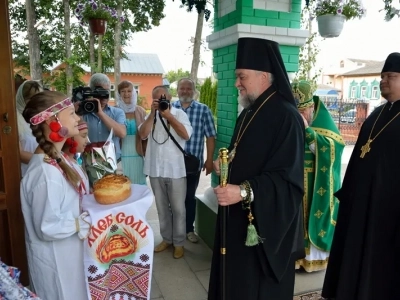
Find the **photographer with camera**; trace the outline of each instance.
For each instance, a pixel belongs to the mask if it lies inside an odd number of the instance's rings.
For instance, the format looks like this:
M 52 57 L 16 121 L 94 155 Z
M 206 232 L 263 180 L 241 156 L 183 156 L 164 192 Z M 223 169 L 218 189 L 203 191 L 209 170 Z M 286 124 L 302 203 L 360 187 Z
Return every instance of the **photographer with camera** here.
M 183 247 L 186 236 L 186 213 L 185 208 L 186 186 L 186 171 L 184 157 L 181 151 L 170 137 L 169 132 L 182 148 L 185 148 L 185 143 L 190 137 L 193 132 L 187 114 L 183 111 L 170 106 L 170 96 L 167 89 L 163 86 L 157 86 L 152 91 L 153 100 L 150 113 L 146 118 L 139 128 L 139 134 L 142 139 L 148 139 L 147 149 L 145 154 L 144 173 L 149 176 L 151 185 L 155 198 L 160 224 L 160 231 L 163 241 L 153 250 L 157 253 L 166 250 L 171 244 L 175 247 L 173 256 L 177 259 L 183 257 L 184 253 Z
M 208 175 L 213 171 L 213 157 L 215 145 L 216 130 L 212 113 L 208 106 L 195 100 L 197 91 L 194 82 L 189 78 L 181 78 L 178 82 L 177 89 L 179 100 L 172 104 L 175 108 L 183 110 L 187 114 L 193 128 L 193 133 L 190 139 L 186 144 L 185 150 L 199 158 L 200 162 L 200 166 L 196 173 L 187 175 L 187 190 L 185 202 L 186 210 L 186 228 L 187 238 L 191 243 L 198 243 L 198 237 L 195 233 L 194 224 L 196 213 L 196 201 L 195 196 L 202 169 Z M 207 151 L 206 159 L 204 159 L 204 148 L 205 144 Z
M 111 83 L 107 75 L 100 73 L 96 73 L 91 76 L 89 84 L 90 88 L 80 88 L 80 91 L 74 93 L 74 100 L 77 114 L 82 115 L 83 120 L 87 122 L 88 126 L 90 144 L 96 143 L 99 146 L 106 141 L 112 128 L 114 133 L 113 141 L 116 149 L 116 157 L 118 164 L 118 169 L 122 170 L 120 162 L 121 158 L 120 140 L 126 136 L 126 119 L 124 111 L 120 108 L 114 107 L 108 105 Z

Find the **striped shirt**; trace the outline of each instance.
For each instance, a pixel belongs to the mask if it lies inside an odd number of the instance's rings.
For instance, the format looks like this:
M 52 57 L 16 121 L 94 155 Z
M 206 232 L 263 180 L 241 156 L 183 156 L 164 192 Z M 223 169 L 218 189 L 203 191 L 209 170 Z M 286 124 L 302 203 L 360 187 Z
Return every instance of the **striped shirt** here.
M 193 100 L 190 104 L 186 109 L 182 107 L 180 101 L 176 101 L 172 103 L 172 106 L 176 108 L 181 109 L 187 114 L 193 128 L 193 132 L 190 139 L 186 142 L 185 151 L 186 151 L 194 155 L 200 159 L 200 171 L 204 164 L 204 138 L 215 137 L 216 133 L 213 116 L 210 110 L 206 105 Z

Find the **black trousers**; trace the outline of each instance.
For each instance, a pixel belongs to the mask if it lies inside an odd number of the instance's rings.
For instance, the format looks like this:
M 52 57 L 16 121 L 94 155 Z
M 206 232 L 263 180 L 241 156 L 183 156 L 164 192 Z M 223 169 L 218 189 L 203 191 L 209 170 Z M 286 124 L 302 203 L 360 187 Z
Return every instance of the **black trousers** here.
M 186 233 L 193 232 L 194 232 L 194 224 L 196 212 L 196 204 L 195 195 L 199 182 L 199 180 L 201 172 L 200 171 L 194 174 L 188 175 L 187 176 L 187 189 L 185 201 L 186 213 Z

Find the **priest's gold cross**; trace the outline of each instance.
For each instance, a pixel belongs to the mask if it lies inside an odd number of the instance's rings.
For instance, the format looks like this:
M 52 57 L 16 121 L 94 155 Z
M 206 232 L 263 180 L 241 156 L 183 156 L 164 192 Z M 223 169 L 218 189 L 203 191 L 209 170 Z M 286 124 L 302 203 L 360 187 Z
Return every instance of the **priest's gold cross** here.
M 371 148 L 370 145 L 372 141 L 373 140 L 369 139 L 368 140 L 365 145 L 361 147 L 361 152 L 362 152 L 360 156 L 362 158 L 364 158 L 367 153 L 370 152 Z

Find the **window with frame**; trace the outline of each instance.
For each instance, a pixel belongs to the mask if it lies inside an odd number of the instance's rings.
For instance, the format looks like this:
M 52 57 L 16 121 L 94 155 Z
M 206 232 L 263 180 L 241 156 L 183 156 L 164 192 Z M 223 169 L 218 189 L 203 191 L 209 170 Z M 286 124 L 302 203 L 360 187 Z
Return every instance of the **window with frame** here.
M 378 86 L 373 86 L 372 89 L 371 95 L 371 99 L 378 99 L 379 97 L 379 93 Z
M 351 89 L 350 99 L 351 97 L 352 99 L 356 98 L 356 93 L 357 87 L 356 86 L 352 86 Z
M 139 85 L 133 85 L 133 86 L 136 91 L 137 95 L 139 95 Z
M 367 97 L 366 96 L 367 88 L 366 86 L 362 86 L 361 89 L 360 97 L 363 98 Z

